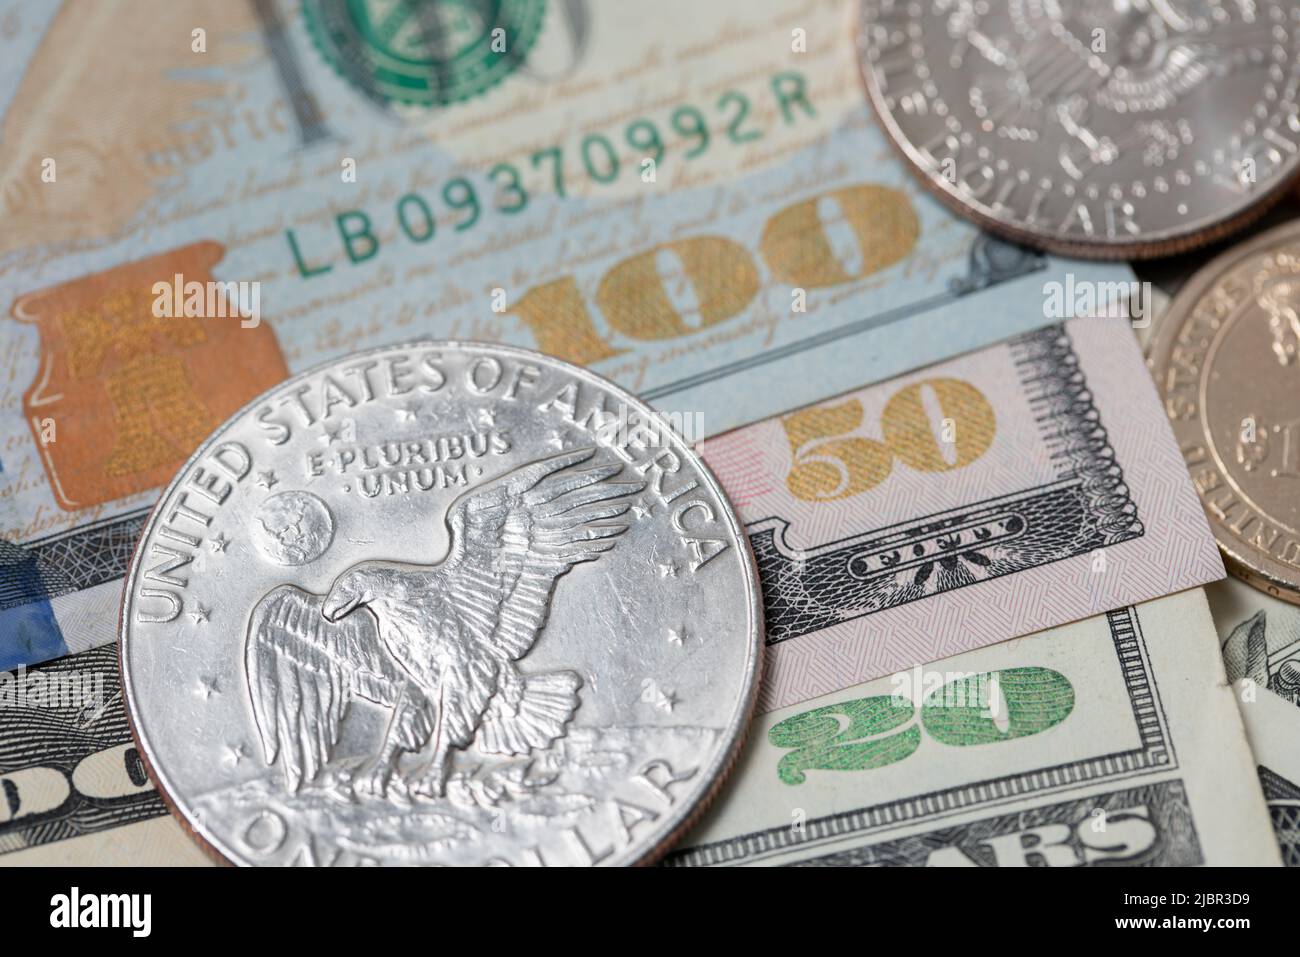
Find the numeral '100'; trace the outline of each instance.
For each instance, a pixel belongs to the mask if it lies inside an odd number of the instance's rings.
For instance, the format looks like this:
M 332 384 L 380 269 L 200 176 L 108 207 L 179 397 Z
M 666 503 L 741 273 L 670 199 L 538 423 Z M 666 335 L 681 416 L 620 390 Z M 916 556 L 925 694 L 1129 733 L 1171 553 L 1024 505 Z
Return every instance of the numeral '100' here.
M 720 235 L 679 239 L 626 258 L 608 270 L 598 285 L 594 302 L 612 330 L 639 341 L 669 340 L 708 328 L 739 315 L 752 303 L 760 288 L 759 270 L 747 248 Z M 917 217 L 904 193 L 879 185 L 858 185 L 822 194 L 780 210 L 767 221 L 758 250 L 774 281 L 805 289 L 830 287 L 865 277 L 901 260 L 911 251 L 919 233 Z M 600 334 L 574 277 L 568 276 L 529 290 L 510 310 L 530 328 L 540 350 L 578 364 L 589 364 L 627 352 Z M 675 259 L 681 268 L 677 282 L 664 275 L 664 266 Z M 678 288 L 682 278 L 690 284 L 690 295 Z

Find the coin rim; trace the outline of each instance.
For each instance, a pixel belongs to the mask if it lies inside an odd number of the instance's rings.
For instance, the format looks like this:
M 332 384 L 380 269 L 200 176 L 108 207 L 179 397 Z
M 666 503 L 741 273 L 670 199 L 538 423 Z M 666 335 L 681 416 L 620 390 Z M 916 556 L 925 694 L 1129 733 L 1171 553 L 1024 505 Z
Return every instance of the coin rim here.
M 192 467 L 224 432 L 257 405 L 292 384 L 348 361 L 400 350 L 429 349 L 474 351 L 484 350 L 522 360 L 543 362 L 605 390 L 632 408 L 655 412 L 646 402 L 600 374 L 547 354 L 516 346 L 475 340 L 415 339 L 370 348 L 326 360 L 285 379 L 257 395 L 217 426 L 184 462 L 153 504 L 135 545 L 118 608 L 118 670 L 128 724 L 139 755 L 149 777 L 171 814 L 210 857 L 220 864 L 236 866 L 257 866 L 226 853 L 215 835 L 206 834 L 204 825 L 183 812 L 155 761 L 138 722 L 136 689 L 127 664 L 128 626 L 127 607 L 139 573 L 141 550 L 154 528 L 162 504 L 180 486 Z M 749 647 L 744 666 L 746 672 L 718 749 L 707 769 L 708 784 L 693 803 L 669 817 L 665 834 L 628 863 L 635 867 L 657 863 L 712 805 L 742 754 L 754 714 L 765 657 L 764 608 L 756 564 L 747 535 L 726 492 L 701 455 L 680 438 L 675 441 L 690 457 L 705 484 L 723 506 L 728 527 L 736 537 L 748 601 Z
M 1019 244 L 1064 256 L 1103 261 L 1145 260 L 1180 254 L 1211 245 L 1246 228 L 1266 214 L 1300 181 L 1300 153 L 1292 155 L 1293 169 L 1277 179 L 1274 185 L 1247 204 L 1202 226 L 1183 230 L 1164 230 L 1151 240 L 1100 240 L 1060 239 L 1053 234 L 1033 230 L 1017 222 L 1007 223 L 990 216 L 963 200 L 946 181 L 940 183 L 926 171 L 915 148 L 887 108 L 864 53 L 869 44 L 866 38 L 867 7 L 874 0 L 860 0 L 854 40 L 854 49 L 859 75 L 874 113 L 887 134 L 886 139 L 924 189 L 951 211 L 982 228 Z
M 1300 241 L 1300 218 L 1270 229 L 1222 253 L 1196 271 L 1171 300 L 1164 313 L 1148 350 L 1147 363 L 1163 405 L 1167 397 L 1162 382 L 1172 356 L 1172 350 L 1180 332 L 1207 290 L 1225 274 L 1264 248 L 1280 245 L 1283 235 L 1289 235 L 1289 241 Z M 1260 591 L 1292 604 L 1300 604 L 1300 577 L 1290 580 L 1269 569 L 1264 562 L 1247 560 L 1240 543 L 1221 530 L 1221 524 L 1206 510 L 1206 517 L 1230 573 Z M 1166 417 L 1177 438 L 1177 427 L 1166 411 Z M 1226 481 L 1231 481 L 1214 463 L 1215 471 Z

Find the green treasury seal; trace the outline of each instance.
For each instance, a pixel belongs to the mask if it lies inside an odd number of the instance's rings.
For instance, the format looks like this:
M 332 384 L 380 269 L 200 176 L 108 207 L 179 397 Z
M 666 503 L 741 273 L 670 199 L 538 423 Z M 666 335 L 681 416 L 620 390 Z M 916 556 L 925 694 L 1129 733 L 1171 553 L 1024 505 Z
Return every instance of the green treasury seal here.
M 423 106 L 446 105 L 478 95 L 518 70 L 540 35 L 546 0 L 304 0 L 303 9 L 308 30 L 327 62 L 371 99 L 383 105 L 402 103 Z

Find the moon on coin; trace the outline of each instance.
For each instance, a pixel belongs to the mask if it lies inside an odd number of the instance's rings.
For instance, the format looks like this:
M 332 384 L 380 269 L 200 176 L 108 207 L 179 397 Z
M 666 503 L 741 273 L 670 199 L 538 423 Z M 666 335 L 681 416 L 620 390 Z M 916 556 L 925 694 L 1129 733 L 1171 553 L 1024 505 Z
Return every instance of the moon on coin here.
M 252 527 L 253 538 L 259 550 L 269 559 L 281 565 L 294 566 L 306 564 L 316 559 L 326 551 L 331 543 L 334 531 L 334 521 L 329 509 L 321 499 L 311 493 L 300 491 L 287 491 L 270 496 L 259 507 L 253 518 Z

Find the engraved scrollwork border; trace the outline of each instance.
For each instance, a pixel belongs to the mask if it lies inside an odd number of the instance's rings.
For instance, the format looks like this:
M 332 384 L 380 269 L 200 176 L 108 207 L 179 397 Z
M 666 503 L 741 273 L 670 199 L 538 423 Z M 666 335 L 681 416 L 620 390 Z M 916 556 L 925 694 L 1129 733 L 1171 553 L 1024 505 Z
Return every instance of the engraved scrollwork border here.
M 1145 530 L 1069 336 L 1061 324 L 1017 336 L 1006 344 L 1044 442 L 1058 468 L 1054 481 L 842 539 L 802 552 L 786 543 L 789 522 L 776 515 L 750 523 L 747 528 L 759 568 L 766 609 L 768 646 L 884 610 L 1031 568 L 1071 558 L 1142 536 Z M 874 569 L 865 568 L 867 556 L 877 561 Z
M 904 825 L 937 822 L 954 815 L 1077 787 L 1141 777 L 1154 771 L 1176 771 L 1180 766 L 1155 676 L 1152 671 L 1138 609 L 1132 606 L 1106 613 L 1106 623 L 1124 686 L 1139 744 L 1134 748 L 1083 757 L 1073 761 L 999 777 L 984 779 L 808 820 L 801 830 L 782 825 L 676 851 L 665 859 L 666 866 L 715 866 L 747 863 L 802 847 L 814 847 Z M 825 856 L 814 852 L 809 858 Z

